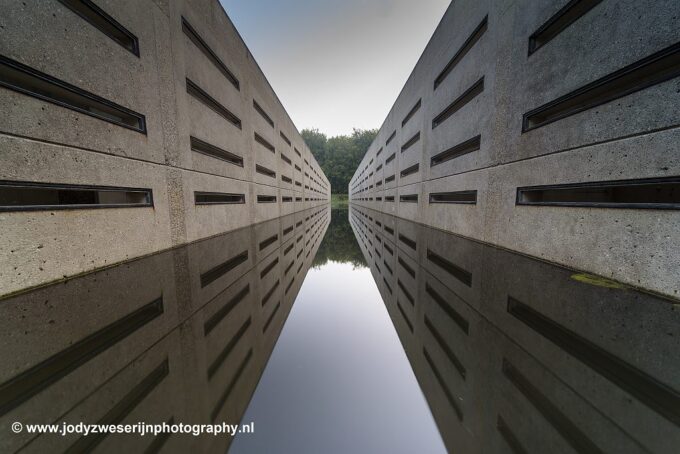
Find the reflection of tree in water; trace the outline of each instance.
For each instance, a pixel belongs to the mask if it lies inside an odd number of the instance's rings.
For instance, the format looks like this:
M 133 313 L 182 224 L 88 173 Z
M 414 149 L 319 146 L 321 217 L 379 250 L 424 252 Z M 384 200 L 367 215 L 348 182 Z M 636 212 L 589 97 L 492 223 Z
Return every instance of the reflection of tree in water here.
M 331 222 L 311 266 L 317 268 L 325 264 L 329 261 L 344 263 L 350 263 L 355 267 L 365 267 L 367 266 L 363 255 L 359 247 L 348 219 L 348 210 L 344 209 L 333 209 L 331 215 Z

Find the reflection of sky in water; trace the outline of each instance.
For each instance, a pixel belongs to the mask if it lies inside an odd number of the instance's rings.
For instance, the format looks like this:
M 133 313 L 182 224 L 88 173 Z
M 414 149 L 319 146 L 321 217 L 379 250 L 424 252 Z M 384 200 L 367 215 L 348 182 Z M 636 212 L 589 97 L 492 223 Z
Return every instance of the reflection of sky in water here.
M 310 270 L 250 404 L 243 418 L 243 423 L 255 421 L 255 434 L 237 437 L 232 444 L 231 453 L 269 452 L 362 453 L 374 452 L 405 453 L 424 452 L 431 453 L 446 452 L 433 419 L 368 268 L 355 268 L 348 263 L 329 262 L 319 268 Z M 334 212 L 332 222 L 346 221 L 347 212 Z M 328 236 L 334 231 L 330 226 Z

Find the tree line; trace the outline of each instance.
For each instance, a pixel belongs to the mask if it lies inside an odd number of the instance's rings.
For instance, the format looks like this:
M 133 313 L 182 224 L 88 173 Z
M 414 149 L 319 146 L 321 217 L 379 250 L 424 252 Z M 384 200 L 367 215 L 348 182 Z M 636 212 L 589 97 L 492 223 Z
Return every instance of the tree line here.
M 365 153 L 379 132 L 375 129 L 368 130 L 354 129 L 352 135 L 342 135 L 330 137 L 316 129 L 303 129 L 301 134 L 331 184 L 331 191 L 335 194 L 347 194 L 349 183 L 356 169 L 359 165 Z

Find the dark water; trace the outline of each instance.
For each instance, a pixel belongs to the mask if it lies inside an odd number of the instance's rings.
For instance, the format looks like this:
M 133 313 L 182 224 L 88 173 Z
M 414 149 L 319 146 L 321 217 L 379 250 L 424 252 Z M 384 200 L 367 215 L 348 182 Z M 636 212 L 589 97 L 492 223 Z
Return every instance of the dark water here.
M 323 208 L 285 217 L 0 301 L 0 452 L 150 452 L 433 453 L 437 452 L 484 453 L 680 453 L 680 304 L 366 209 L 332 210 Z M 38 435 L 10 430 L 13 423 L 178 424 L 253 424 L 254 432 L 236 435 L 145 434 Z

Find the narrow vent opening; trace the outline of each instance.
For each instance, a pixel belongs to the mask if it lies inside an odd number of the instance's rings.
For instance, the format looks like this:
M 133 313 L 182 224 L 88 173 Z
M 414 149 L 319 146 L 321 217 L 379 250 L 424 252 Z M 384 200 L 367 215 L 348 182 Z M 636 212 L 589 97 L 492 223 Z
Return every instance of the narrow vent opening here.
M 419 171 L 419 164 L 415 164 L 405 169 L 400 172 L 400 176 L 403 177 L 416 173 Z
M 223 149 L 191 136 L 190 141 L 191 150 L 195 152 L 200 153 L 215 158 L 228 162 L 231 164 L 243 167 L 243 158 Z
M 282 202 L 286 203 L 293 202 L 293 198 L 288 196 L 284 196 L 283 198 L 282 196 Z
M 292 143 L 284 133 L 280 131 L 280 136 L 288 146 L 292 146 Z
M 193 27 L 189 23 L 183 16 L 182 18 L 182 29 L 184 33 L 193 43 L 211 62 L 223 75 L 237 90 L 240 90 L 240 85 L 239 81 L 235 76 L 215 53 L 207 44 Z
M 277 200 L 277 196 L 269 195 L 258 195 L 257 198 L 257 202 L 260 203 L 275 203 Z
M 394 160 L 396 156 L 396 153 L 392 153 L 385 161 L 385 164 L 388 164 Z
M 469 325 L 468 321 L 455 310 L 446 302 L 444 298 L 440 295 L 431 287 L 429 283 L 426 283 L 426 292 L 437 304 L 460 328 L 466 335 L 469 334 Z
M 265 139 L 261 135 L 256 132 L 254 132 L 254 140 L 261 145 L 273 153 L 275 153 L 275 147 Z
M 402 234 L 399 234 L 398 239 L 399 237 L 399 240 L 410 248 L 414 250 L 414 251 L 417 250 L 417 245 L 416 241 L 413 240 Z
M 402 153 L 407 150 L 415 144 L 420 141 L 420 132 L 418 132 L 405 143 L 403 145 L 401 148 Z
M 437 127 L 483 92 L 484 88 L 484 77 L 482 77 L 472 86 L 468 89 L 450 104 L 438 115 L 432 120 L 432 129 Z
M 281 159 L 289 165 L 292 165 L 292 161 L 286 156 L 282 153 L 281 155 Z
M 479 150 L 481 143 L 481 136 L 479 135 L 474 137 L 452 147 L 444 151 L 439 153 L 431 158 L 431 166 L 435 166 L 442 163 Z
M 278 234 L 276 234 L 266 239 L 259 243 L 259 250 L 261 251 L 278 240 Z
M 289 184 L 292 184 L 292 179 L 284 175 L 282 175 L 281 178 L 282 181 Z
M 245 204 L 245 194 L 239 194 L 221 193 L 213 192 L 194 192 L 196 205 L 205 205 L 228 204 Z
M 275 258 L 269 265 L 261 271 L 260 276 L 261 279 L 265 277 L 279 262 L 279 258 Z
M 438 266 L 455 278 L 470 288 L 472 284 L 472 274 L 468 271 L 456 265 L 450 261 L 435 253 L 428 249 L 427 252 L 427 259 L 434 264 Z
M 265 167 L 260 165 L 256 165 L 256 172 L 269 177 L 274 178 L 276 177 L 276 173 L 273 171 Z
M 221 277 L 231 270 L 248 260 L 248 251 L 246 250 L 234 257 L 233 257 L 209 270 L 201 274 L 200 279 L 202 288 L 203 288 Z
M 661 83 L 673 78 L 680 76 L 680 42 L 669 47 L 573 91 L 524 114 L 522 132 L 526 132 L 590 109 Z
M 523 187 L 517 189 L 517 205 L 539 205 L 607 208 L 658 209 L 680 209 L 680 177 L 654 179 L 626 180 L 618 181 Z
M 394 202 L 395 198 L 394 196 L 386 196 L 385 199 L 386 202 Z
M 442 83 L 455 67 L 468 53 L 485 33 L 487 29 L 488 20 L 488 16 L 485 16 L 481 22 L 454 55 L 434 81 L 434 90 Z
M 187 77 L 186 82 L 186 92 L 225 119 L 239 129 L 242 128 L 241 120 L 235 115 L 206 92 L 189 79 Z
M 558 35 L 600 3 L 603 0 L 571 0 L 561 9 L 533 33 L 529 39 L 529 49 L 528 54 L 530 55 L 553 39 Z
M 35 98 L 94 117 L 101 120 L 139 132 L 146 134 L 145 116 L 91 93 L 3 56 L 0 56 L 0 86 L 4 87 Z
M 402 267 L 411 277 L 415 279 L 416 275 L 414 270 L 400 257 L 399 256 L 398 261 L 398 262 Z
M 386 184 L 391 182 L 395 180 L 395 175 L 391 175 L 391 176 L 386 177 L 384 181 Z
M 467 190 L 465 191 L 460 191 L 437 193 L 430 193 L 429 200 L 430 203 L 437 203 L 460 204 L 476 204 L 477 198 L 477 190 Z
M 395 138 L 396 134 L 396 129 L 388 138 L 386 141 L 386 146 Z
M 259 104 L 254 99 L 253 102 L 253 106 L 257 113 L 273 128 L 275 127 L 274 122 L 272 119 Z
M 422 103 L 420 98 L 402 121 L 402 127 L 404 127 L 413 116 L 417 113 L 420 108 Z
M 124 188 L 72 185 L 7 181 L 0 181 L 0 212 L 77 209 L 119 208 L 134 207 L 148 207 L 153 206 L 152 191 L 148 189 Z

